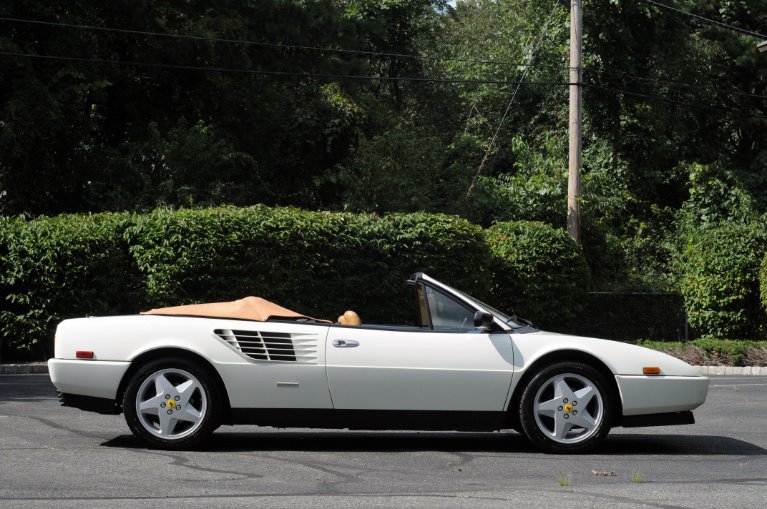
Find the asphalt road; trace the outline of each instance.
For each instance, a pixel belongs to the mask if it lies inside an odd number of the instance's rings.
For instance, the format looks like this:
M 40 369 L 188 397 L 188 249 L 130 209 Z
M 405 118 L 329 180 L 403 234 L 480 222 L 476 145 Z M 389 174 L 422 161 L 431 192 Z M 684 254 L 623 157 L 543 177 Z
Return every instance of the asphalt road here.
M 205 451 L 169 452 L 144 449 L 130 434 L 122 416 L 103 416 L 60 407 L 47 375 L 1 375 L 0 380 L 0 508 L 29 507 L 84 508 L 95 507 L 321 507 L 531 507 L 578 508 L 585 507 L 728 508 L 763 507 L 767 498 L 767 377 L 713 377 L 708 400 L 696 413 L 696 425 L 612 431 L 606 442 L 593 454 L 578 456 L 545 455 L 534 451 L 523 437 L 515 433 L 455 433 L 286 431 L 248 426 L 220 428 Z

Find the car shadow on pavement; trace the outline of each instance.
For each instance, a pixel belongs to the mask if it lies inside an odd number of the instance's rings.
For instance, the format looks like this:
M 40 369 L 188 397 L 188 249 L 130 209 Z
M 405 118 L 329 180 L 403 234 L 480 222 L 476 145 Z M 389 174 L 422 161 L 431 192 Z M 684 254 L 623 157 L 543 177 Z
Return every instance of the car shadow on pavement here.
M 537 449 L 522 435 L 511 432 L 498 433 L 416 432 L 397 432 L 319 431 L 315 432 L 299 431 L 270 431 L 248 433 L 223 431 L 214 434 L 202 450 L 209 452 L 258 451 L 399 452 L 414 451 L 529 453 L 538 453 Z M 756 445 L 737 439 L 719 436 L 686 435 L 626 434 L 614 433 L 589 454 L 596 455 L 733 455 L 741 456 L 767 455 L 767 450 Z M 146 448 L 145 444 L 131 435 L 122 435 L 106 442 L 101 446 L 123 448 Z

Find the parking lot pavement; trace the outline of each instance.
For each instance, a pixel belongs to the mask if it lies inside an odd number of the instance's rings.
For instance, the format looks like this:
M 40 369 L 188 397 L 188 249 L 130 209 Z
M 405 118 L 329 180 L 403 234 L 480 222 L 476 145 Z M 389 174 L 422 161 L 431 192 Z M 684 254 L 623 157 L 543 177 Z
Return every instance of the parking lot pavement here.
M 60 407 L 47 375 L 1 375 L 0 380 L 0 507 L 185 507 L 507 507 L 512 506 L 706 508 L 762 506 L 767 495 L 767 434 L 764 417 L 767 406 L 767 377 L 713 377 L 708 400 L 696 413 L 697 425 L 613 430 L 605 443 L 593 454 L 578 456 L 545 455 L 536 451 L 517 433 L 458 433 L 286 431 L 248 426 L 220 428 L 204 451 L 174 452 L 147 450 L 131 436 L 121 416 L 106 416 Z

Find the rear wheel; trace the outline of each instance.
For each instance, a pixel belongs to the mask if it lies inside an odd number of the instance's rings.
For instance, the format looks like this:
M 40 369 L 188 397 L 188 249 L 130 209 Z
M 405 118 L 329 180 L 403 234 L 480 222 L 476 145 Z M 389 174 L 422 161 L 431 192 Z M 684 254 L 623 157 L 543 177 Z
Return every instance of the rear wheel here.
M 183 359 L 161 359 L 149 363 L 136 372 L 128 384 L 123 401 L 123 408 L 127 424 L 135 435 L 155 447 L 166 449 L 179 449 L 194 448 L 202 444 L 219 425 L 222 406 L 220 392 L 215 379 L 207 368 Z
M 535 375 L 525 389 L 520 400 L 520 415 L 521 425 L 528 438 L 537 446 L 546 452 L 557 453 L 570 453 L 583 452 L 593 447 L 603 440 L 608 433 L 614 417 L 615 408 L 613 391 L 611 386 L 600 372 L 588 365 L 577 362 L 564 362 L 548 366 Z

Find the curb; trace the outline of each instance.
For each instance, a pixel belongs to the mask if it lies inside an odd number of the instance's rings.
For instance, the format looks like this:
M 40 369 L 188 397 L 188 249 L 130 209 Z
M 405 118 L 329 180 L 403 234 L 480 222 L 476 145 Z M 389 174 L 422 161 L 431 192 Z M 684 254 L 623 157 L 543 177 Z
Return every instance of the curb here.
M 722 366 L 694 366 L 699 369 L 700 375 L 713 376 L 725 376 L 729 375 L 736 376 L 767 376 L 767 367 L 748 366 L 744 367 Z
M 48 374 L 48 368 L 47 363 L 26 363 L 24 364 L 0 364 L 0 374 Z
M 767 376 L 767 366 L 758 367 L 758 366 L 735 367 L 731 366 L 695 366 L 701 375 L 710 376 Z M 48 368 L 47 363 L 28 363 L 24 364 L 0 364 L 0 374 L 48 374 Z

